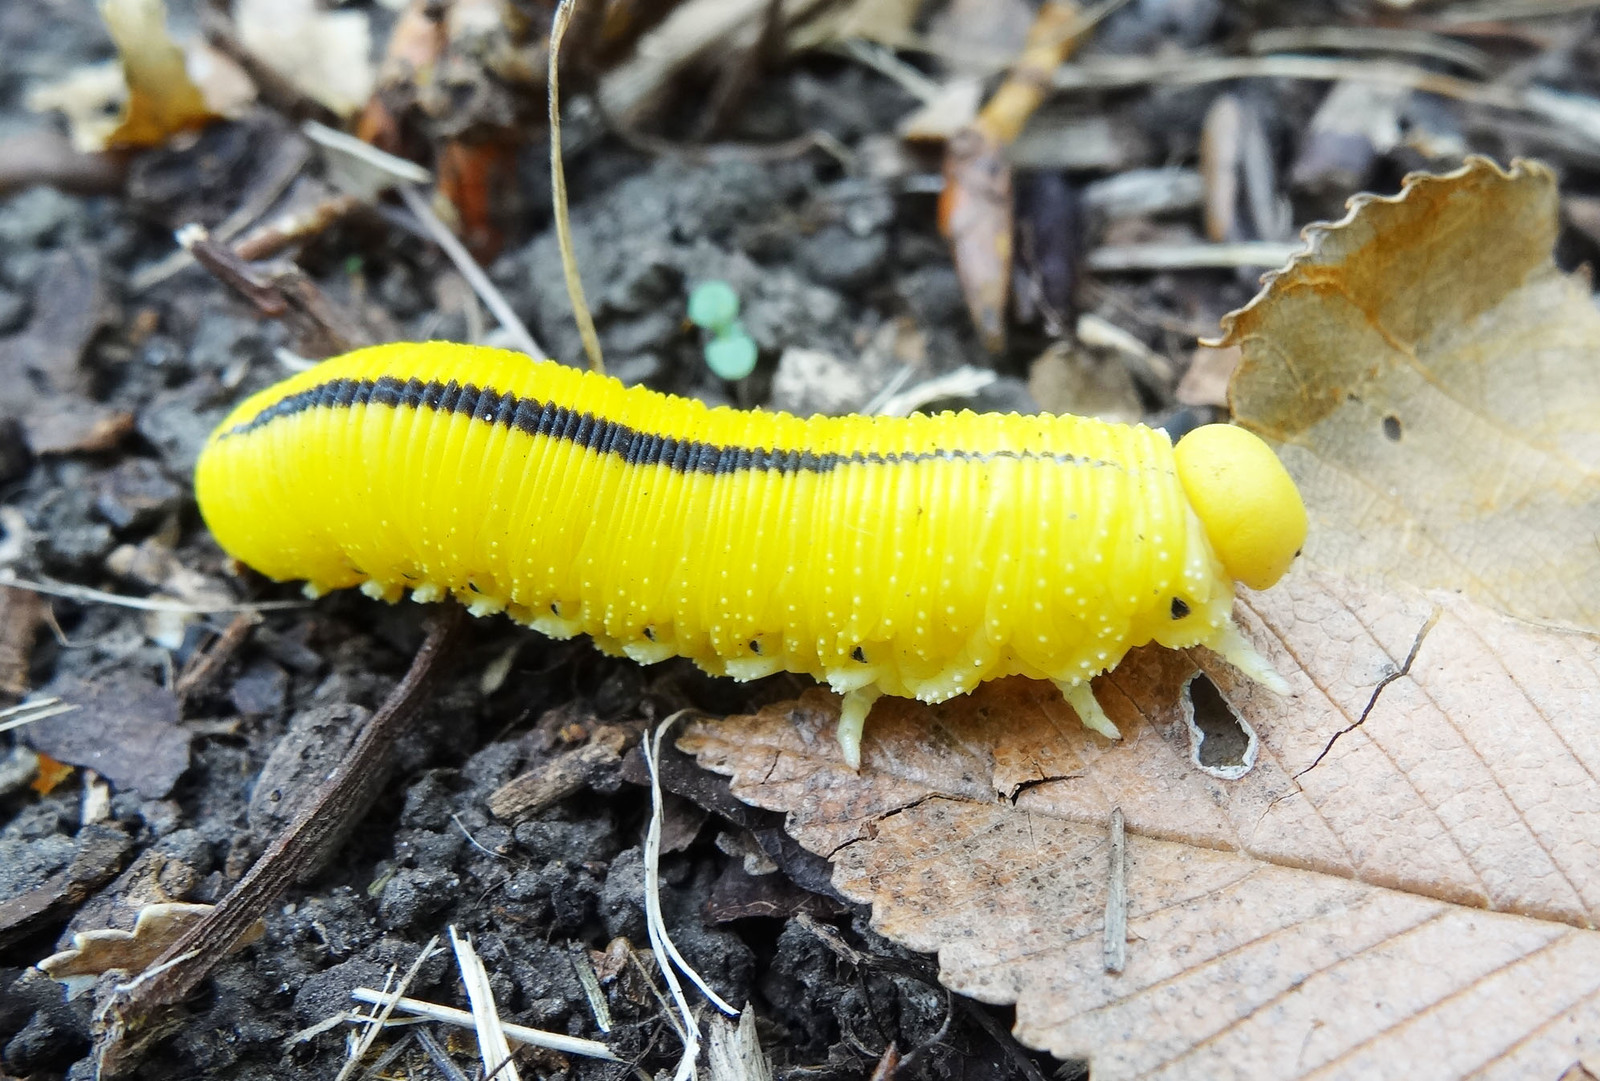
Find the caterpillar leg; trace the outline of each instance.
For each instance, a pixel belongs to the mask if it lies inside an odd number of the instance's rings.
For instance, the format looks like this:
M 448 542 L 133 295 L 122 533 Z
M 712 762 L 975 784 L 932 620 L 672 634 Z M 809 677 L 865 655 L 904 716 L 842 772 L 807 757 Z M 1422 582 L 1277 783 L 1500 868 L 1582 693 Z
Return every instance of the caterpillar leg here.
M 875 685 L 871 684 L 848 692 L 843 697 L 836 737 L 848 766 L 853 770 L 859 769 L 861 759 L 860 746 L 865 721 L 874 703 L 882 694 Z
M 1112 740 L 1121 740 L 1121 735 L 1119 730 L 1106 714 L 1095 697 L 1091 685 L 1086 681 L 1081 682 L 1055 681 L 1067 702 L 1076 712 L 1084 726 Z
M 1289 683 L 1272 666 L 1243 636 L 1236 624 L 1229 618 L 1225 622 L 1215 641 L 1208 643 L 1221 657 L 1247 677 L 1281 696 L 1290 692 Z

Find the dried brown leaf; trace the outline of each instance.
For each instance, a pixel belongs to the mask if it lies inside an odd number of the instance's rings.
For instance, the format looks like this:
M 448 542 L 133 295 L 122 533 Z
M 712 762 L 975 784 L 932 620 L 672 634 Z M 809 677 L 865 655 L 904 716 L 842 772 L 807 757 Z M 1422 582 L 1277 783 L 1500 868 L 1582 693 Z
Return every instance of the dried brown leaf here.
M 1600 318 L 1585 278 L 1561 274 L 1550 257 L 1558 226 L 1556 181 L 1545 165 L 1518 161 L 1506 172 L 1483 158 L 1444 176 L 1412 176 L 1396 198 L 1357 197 L 1344 221 L 1307 230 L 1310 249 L 1270 278 L 1259 296 L 1225 322 L 1225 344 L 1237 344 L 1244 354 L 1231 391 L 1236 418 L 1282 444 L 1281 456 L 1301 487 L 1313 521 L 1306 554 L 1315 562 L 1371 580 L 1458 589 L 1515 616 L 1600 629 L 1600 429 L 1593 420 L 1600 407 Z
M 1019 1040 L 1061 1056 L 1091 1058 L 1096 1078 L 1370 1076 L 1554 1075 L 1600 1047 L 1600 784 L 1600 732 L 1587 715 L 1600 690 L 1600 643 L 1504 618 L 1454 594 L 1386 593 L 1306 570 L 1245 601 L 1243 620 L 1296 690 L 1283 700 L 1242 682 L 1210 655 L 1141 649 L 1096 687 L 1126 739 L 1113 745 L 1085 731 L 1049 685 L 1011 679 L 933 708 L 884 699 L 868 724 L 860 775 L 845 769 L 831 741 L 838 700 L 820 690 L 754 716 L 695 725 L 680 745 L 732 780 L 741 799 L 790 814 L 788 828 L 804 846 L 834 859 L 836 888 L 873 906 L 875 928 L 911 948 L 940 952 L 943 982 L 980 1000 L 1017 1003 Z M 1196 734 L 1185 715 L 1183 688 L 1199 668 L 1242 714 L 1260 742 L 1255 769 L 1229 783 L 1197 768 Z M 1109 813 L 1117 806 L 1127 818 L 1130 946 L 1121 976 L 1102 970 Z
M 37 966 L 52 978 L 65 983 L 74 994 L 92 986 L 97 976 L 110 971 L 141 972 L 214 907 L 207 904 L 177 903 L 148 904 L 139 911 L 132 931 L 109 928 L 74 933 L 71 947 L 41 960 Z M 241 948 L 259 939 L 265 932 L 265 924 L 258 920 L 233 948 Z
M 135 674 L 116 672 L 92 682 L 64 676 L 49 688 L 59 698 L 80 708 L 30 724 L 23 731 L 25 740 L 34 748 L 64 762 L 96 770 L 119 791 L 134 789 L 147 798 L 165 798 L 189 764 L 190 733 L 180 725 L 177 700 L 169 690 Z
M 1200 345 L 1193 353 L 1190 364 L 1175 391 L 1176 398 L 1181 404 L 1226 407 L 1229 382 L 1239 362 L 1239 350 L 1235 347 L 1217 349 Z

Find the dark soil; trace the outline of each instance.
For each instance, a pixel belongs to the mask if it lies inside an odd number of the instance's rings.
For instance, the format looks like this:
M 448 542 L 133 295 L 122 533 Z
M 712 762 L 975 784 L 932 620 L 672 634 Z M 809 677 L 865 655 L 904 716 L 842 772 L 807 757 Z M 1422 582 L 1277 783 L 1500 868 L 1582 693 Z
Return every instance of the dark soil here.
M 140 1077 L 332 1077 L 344 1062 L 348 1025 L 296 1036 L 351 1007 L 350 989 L 379 986 L 451 925 L 474 936 L 505 1018 L 571 1035 L 601 1036 L 574 962 L 596 966 L 614 1025 L 607 1041 L 649 1073 L 672 1068 L 680 1045 L 639 968 L 611 965 L 626 943 L 644 949 L 642 841 L 649 804 L 636 749 L 595 773 L 583 790 L 518 823 L 498 821 L 485 806 L 491 792 L 611 724 L 636 727 L 687 706 L 727 714 L 793 695 L 804 683 L 786 676 L 744 686 L 711 680 L 679 662 L 648 668 L 598 655 L 586 642 L 554 643 L 498 618 L 474 621 L 398 753 L 386 791 L 329 862 L 267 911 L 264 937 L 225 960 L 139 1067 Z M 284 801 L 397 680 L 423 637 L 423 608 L 388 607 L 352 593 L 265 615 L 234 656 L 179 708 L 173 680 L 231 621 L 227 614 L 179 622 L 112 605 L 55 599 L 31 653 L 30 685 L 83 708 L 0 738 L 0 756 L 26 744 L 77 761 L 68 735 L 100 737 L 110 810 L 88 823 L 78 777 L 39 795 L 20 749 L 0 765 L 0 904 L 72 882 L 50 910 L 0 942 L 0 1073 L 39 1079 L 88 1076 L 94 993 L 73 998 L 31 965 L 87 929 L 128 926 L 142 901 L 217 901 L 284 822 Z M 191 587 L 241 599 L 296 599 L 295 590 L 234 573 L 197 518 L 189 483 L 200 443 L 233 402 L 284 377 L 274 352 L 292 337 L 197 267 L 136 293 L 129 276 L 171 252 L 174 225 L 221 220 L 293 127 L 266 112 L 133 162 L 124 194 L 80 197 L 37 186 L 0 200 L 0 348 L 66 349 L 80 386 L 30 386 L 42 402 L 63 394 L 132 416 L 130 431 L 104 448 L 33 455 L 11 416 L 0 425 L 4 566 L 17 573 L 141 596 L 187 572 Z M 577 251 L 612 375 L 710 401 L 795 409 L 860 407 L 883 385 L 897 362 L 779 371 L 778 357 L 791 345 L 854 358 L 897 318 L 926 334 L 920 379 L 972 362 L 1001 374 L 969 407 L 1030 408 L 1025 366 L 1045 342 L 1039 326 L 1016 327 L 1010 354 L 987 359 L 978 346 L 925 188 L 852 174 L 815 149 L 784 159 L 654 157 L 576 123 L 568 163 Z M 865 1077 L 891 1043 L 914 1056 L 901 1077 L 1080 1076 L 1081 1067 L 1025 1052 L 1008 1039 L 1009 1010 L 955 1001 L 935 981 L 936 964 L 872 933 L 867 912 L 830 894 L 825 867 L 784 838 L 778 817 L 737 806 L 720 783 L 680 760 L 667 817 L 682 846 L 663 857 L 667 922 L 681 949 L 727 1000 L 754 1006 L 763 1043 L 785 1077 Z M 330 230 L 298 260 L 329 297 L 401 338 L 465 339 L 468 321 L 438 296 L 450 265 L 431 245 L 369 214 Z M 892 131 L 915 102 L 887 78 L 840 60 L 814 56 L 766 74 L 730 136 L 766 144 L 818 129 L 853 148 Z M 530 209 L 489 272 L 553 357 L 582 363 L 552 230 L 542 144 L 525 151 L 522 194 Z M 1186 359 L 1192 336 L 1253 293 L 1254 273 L 1196 272 L 1093 283 L 1079 301 L 1131 325 L 1156 351 Z M 112 54 L 92 9 L 0 4 L 0 138 L 40 124 L 21 102 L 32 81 Z M 1104 110 L 1140 141 L 1127 158 L 1064 175 L 1070 187 L 1128 167 L 1193 162 L 1212 85 L 1077 99 L 1084 116 Z M 711 375 L 683 315 L 688 288 L 711 277 L 732 283 L 762 357 L 756 376 L 734 388 Z M 1103 30 L 1103 49 L 1145 54 L 1164 42 L 1220 44 L 1242 29 L 1217 4 L 1132 4 Z M 1242 91 L 1258 103 L 1280 165 L 1291 160 L 1322 89 L 1258 81 Z M 622 1078 L 633 1068 L 540 1053 L 522 1061 L 541 1076 Z M 448 952 L 423 966 L 411 995 L 465 1006 Z M 1476 147 L 1503 155 L 1540 138 L 1477 126 L 1429 98 Z M 1295 222 L 1336 214 L 1345 193 L 1295 189 Z M 1404 148 L 1373 160 L 1361 180 L 1383 188 L 1420 161 Z M 438 1075 L 414 1041 L 387 1074 Z M 438 1035 L 468 1076 L 477 1067 L 467 1039 Z M 830 926 L 869 962 L 842 957 L 810 921 Z M 1592 241 L 1574 233 L 1562 251 L 1568 262 L 1593 256 Z M 1144 388 L 1148 416 L 1168 416 L 1176 403 Z

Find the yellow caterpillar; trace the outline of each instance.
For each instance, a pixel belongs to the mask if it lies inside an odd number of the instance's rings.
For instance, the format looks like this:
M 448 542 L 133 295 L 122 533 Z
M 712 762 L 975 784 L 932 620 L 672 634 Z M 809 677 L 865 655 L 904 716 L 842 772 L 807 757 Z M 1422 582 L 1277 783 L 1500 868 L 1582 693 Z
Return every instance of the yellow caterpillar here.
M 938 702 L 1010 673 L 1055 681 L 1087 727 L 1117 737 L 1088 684 L 1136 645 L 1210 646 L 1249 676 L 1281 691 L 1284 682 L 1241 636 L 1231 618 L 1235 579 L 1263 589 L 1285 572 L 1305 537 L 1306 513 L 1293 483 L 1266 444 L 1240 429 L 1216 424 L 1192 432 L 1174 448 L 1164 432 L 1070 416 L 973 415 L 812 417 L 708 407 L 518 353 L 438 343 L 380 346 L 333 359 L 248 399 L 212 434 L 197 464 L 197 496 L 207 524 L 225 550 L 273 579 L 306 579 L 311 594 L 354 585 L 382 600 L 460 598 L 475 615 L 501 612 L 554 638 L 588 633 L 599 648 L 646 663 L 683 655 L 710 673 L 746 680 L 783 670 L 811 674 L 844 695 L 838 741 L 854 766 L 870 705 L 882 693 Z

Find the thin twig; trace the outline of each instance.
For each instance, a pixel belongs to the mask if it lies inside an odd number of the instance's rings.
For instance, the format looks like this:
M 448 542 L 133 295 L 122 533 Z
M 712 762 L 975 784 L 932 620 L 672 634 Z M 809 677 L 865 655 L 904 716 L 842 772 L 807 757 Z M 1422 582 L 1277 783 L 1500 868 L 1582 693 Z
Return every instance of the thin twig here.
M 523 1044 L 609 1061 L 623 1061 L 604 1044 L 597 1041 L 547 1032 L 508 1022 L 502 1022 L 502 1028 L 509 1038 Z M 474 1022 L 470 1012 L 411 998 L 402 997 L 397 1004 L 397 1009 L 410 1014 L 466 1028 L 473 1028 Z M 370 988 L 357 988 L 351 992 L 353 998 L 360 1002 L 375 1003 L 382 999 L 384 992 Z
M 691 143 L 677 142 L 630 128 L 600 110 L 608 131 L 623 143 L 646 154 L 673 158 L 693 165 L 710 165 L 729 161 L 768 164 L 792 160 L 814 149 L 825 152 L 848 171 L 856 166 L 856 153 L 830 133 L 819 129 L 775 143 L 744 143 L 724 140 L 712 143 Z
M 218 242 L 230 242 L 270 209 L 302 172 L 310 156 L 305 144 L 295 141 L 286 154 L 279 154 L 271 164 L 271 173 L 248 194 L 247 198 L 209 233 Z M 135 272 L 129 279 L 129 291 L 136 293 L 143 292 L 170 278 L 194 263 L 194 254 L 180 246 L 164 258 Z M 267 253 L 248 255 L 241 252 L 241 257 L 247 259 L 260 258 Z
M 240 258 L 248 260 L 266 259 L 278 254 L 293 244 L 322 233 L 335 222 L 371 204 L 354 195 L 337 194 L 331 195 L 311 206 L 289 212 L 263 224 L 241 237 L 231 245 Z
M 64 703 L 59 698 L 51 697 L 28 702 L 24 702 L 0 711 L 0 734 L 8 731 L 49 718 L 77 710 L 80 706 L 73 703 Z
M 1127 914 L 1126 873 L 1126 842 L 1124 817 L 1120 807 L 1112 808 L 1109 824 L 1109 838 L 1110 856 L 1103 949 L 1105 971 L 1115 974 L 1123 972 L 1126 960 Z
M 199 615 L 256 612 L 303 608 L 308 606 L 308 601 L 278 601 L 244 602 L 228 604 L 199 604 L 150 598 L 136 598 L 67 583 L 41 582 L 15 577 L 8 571 L 0 571 L 0 584 L 51 596 L 89 603 L 98 603 L 142 611 Z
M 1090 251 L 1084 263 L 1089 269 L 1099 272 L 1179 270 L 1190 269 L 1222 269 L 1242 267 L 1278 268 L 1284 265 L 1292 256 L 1306 248 L 1302 242 L 1255 241 L 1216 244 L 1200 242 L 1189 244 L 1139 244 L 1101 247 Z
M 565 280 L 574 315 L 592 371 L 601 373 L 605 370 L 602 352 L 590 310 L 587 304 L 572 244 L 561 140 L 559 83 L 559 63 L 561 43 L 578 0 L 561 0 L 553 18 L 548 50 L 548 97 L 550 156 L 553 214 Z
M 415 1030 L 416 1039 L 434 1066 L 447 1081 L 470 1081 L 450 1057 L 448 1053 L 425 1027 L 420 1027 Z
M 1600 0 L 1487 0 L 1479 3 L 1465 3 L 1449 6 L 1435 13 L 1434 18 L 1444 24 L 1458 24 L 1544 17 L 1565 14 L 1573 14 L 1600 8 Z
M 492 313 L 518 349 L 533 357 L 542 357 L 546 355 L 504 296 L 457 238 L 436 215 L 422 194 L 410 184 L 400 184 L 397 189 L 405 204 L 433 241 L 438 245 Z
M 571 958 L 573 967 L 582 986 L 596 1024 L 602 1033 L 609 1033 L 612 1028 L 612 1018 L 595 970 L 586 953 L 581 945 L 576 947 Z
M 1521 95 L 1509 88 L 1456 77 L 1401 63 L 1311 56 L 1278 55 L 1262 57 L 1221 57 L 1157 58 L 1135 57 L 1102 58 L 1060 65 L 1052 79 L 1057 91 L 1120 88 L 1152 83 L 1191 85 L 1245 78 L 1289 78 L 1323 81 L 1353 80 L 1385 84 L 1420 90 L 1475 103 L 1511 109 L 1522 108 Z
M 1255 32 L 1248 40 L 1248 49 L 1255 55 L 1293 53 L 1314 49 L 1387 52 L 1427 57 L 1455 64 L 1480 78 L 1487 78 L 1492 71 L 1491 59 L 1485 51 L 1474 46 L 1428 31 L 1372 26 L 1308 26 L 1277 28 Z
M 300 877 L 343 833 L 344 829 L 372 803 L 388 772 L 384 767 L 397 740 L 410 728 L 410 721 L 429 689 L 438 662 L 451 644 L 462 616 L 458 605 L 446 605 L 432 618 L 429 633 L 404 677 L 395 686 L 315 794 L 220 903 L 178 939 L 143 974 L 117 987 L 107 998 L 95 1016 L 95 1058 L 101 1076 L 113 1076 L 126 1066 L 138 1043 L 137 1034 L 157 1010 L 184 1001 L 281 892 Z
M 382 1076 L 387 1067 L 408 1050 L 420 1030 L 415 1030 L 406 1033 L 382 1052 L 362 1074 L 362 1081 L 367 1081 Z
M 481 958 L 471 944 L 471 935 L 461 936 L 453 924 L 448 930 L 470 1006 L 485 1078 L 502 1076 L 509 1081 L 520 1081 L 520 1075 L 511 1059 L 511 1052 L 486 969 Z
M 392 991 L 386 991 L 382 1001 L 374 1004 L 378 1007 L 374 1013 L 365 1019 L 367 1027 L 334 1081 L 345 1081 L 364 1056 L 383 1029 L 405 992 L 415 980 L 423 964 L 439 950 L 439 940 L 436 934 L 430 939 Z
M 965 365 L 884 397 L 881 391 L 866 408 L 865 412 L 888 416 L 907 416 L 931 402 L 945 398 L 960 398 L 969 397 L 995 382 L 999 376 L 993 370 Z
M 174 693 L 181 703 L 210 681 L 247 638 L 251 629 L 261 622 L 258 613 L 249 612 L 237 614 L 228 626 L 208 648 L 193 655 L 174 685 Z

